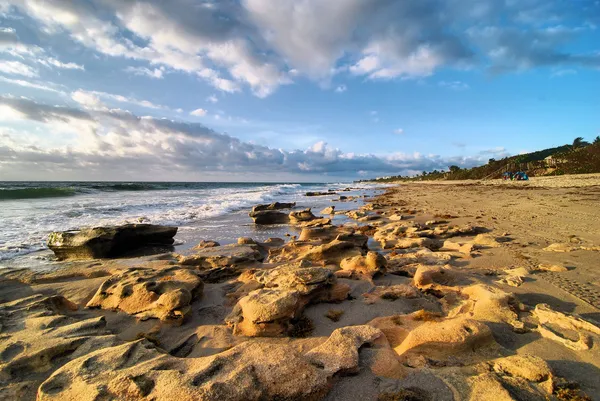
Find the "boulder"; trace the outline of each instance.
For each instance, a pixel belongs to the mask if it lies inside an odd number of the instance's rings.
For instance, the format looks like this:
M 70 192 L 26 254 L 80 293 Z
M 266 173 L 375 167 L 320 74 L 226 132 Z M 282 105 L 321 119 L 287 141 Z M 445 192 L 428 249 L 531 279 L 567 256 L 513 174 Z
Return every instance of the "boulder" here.
M 307 192 L 306 191 L 305 196 L 310 197 L 318 196 L 335 195 L 336 193 L 332 191 L 331 192 L 327 191 L 329 192 Z
M 180 264 L 184 266 L 197 266 L 206 269 L 222 267 L 227 267 L 252 263 L 262 261 L 264 258 L 260 251 L 249 245 L 244 245 L 232 244 L 230 245 L 220 246 L 198 250 L 197 252 L 191 255 L 178 255 L 177 257 Z
M 365 252 L 353 242 L 349 241 L 343 241 L 336 239 L 328 243 L 314 247 L 305 252 L 300 255 L 300 259 L 326 264 L 339 264 L 343 259 L 361 255 Z
M 289 223 L 289 216 L 285 213 L 273 210 L 264 210 L 260 211 L 253 211 L 248 214 L 253 220 L 255 224 L 260 225 L 281 224 L 285 224 Z
M 336 329 L 324 343 L 306 353 L 305 357 L 310 360 L 313 364 L 322 368 L 325 374 L 330 375 L 336 373 L 345 374 L 354 373 L 358 373 L 358 369 L 359 357 L 358 350 L 364 343 L 371 343 L 384 334 L 380 330 L 369 325 L 362 325 L 360 326 L 350 326 Z
M 473 240 L 473 244 L 485 247 L 495 248 L 496 247 L 500 247 L 501 245 L 494 236 L 493 236 L 489 234 L 478 234 Z
M 436 266 L 420 265 L 415 272 L 413 279 L 413 285 L 421 290 L 425 290 L 431 288 L 435 288 L 438 286 L 447 286 L 455 283 L 455 276 L 450 269 L 440 266 Z
M 322 214 L 329 215 L 335 214 L 335 206 L 329 206 L 322 210 L 321 211 L 320 213 Z
M 192 248 L 193 250 L 197 250 L 202 249 L 215 247 L 220 246 L 220 243 L 217 242 L 212 240 L 201 240 L 197 245 Z
M 535 271 L 550 272 L 564 272 L 568 271 L 568 268 L 564 266 L 560 265 L 544 264 L 539 264 L 535 270 Z
M 161 320 L 181 323 L 186 315 L 190 310 L 190 304 L 194 298 L 202 295 L 203 283 L 196 272 L 191 269 L 174 267 L 166 269 L 149 269 L 133 268 L 120 274 L 114 275 L 107 279 L 99 288 L 91 300 L 87 303 L 86 307 L 113 310 L 120 310 L 126 313 L 137 316 L 141 319 L 157 318 Z
M 287 203 L 274 202 L 270 204 L 263 204 L 257 205 L 252 208 L 252 212 L 264 211 L 269 210 L 275 210 L 288 209 L 293 208 L 296 204 L 295 202 Z
M 437 322 L 425 322 L 411 331 L 401 344 L 394 349 L 399 355 L 412 354 L 422 355 L 439 360 L 454 356 L 461 356 L 473 352 L 479 348 L 494 343 L 494 339 L 491 331 L 485 324 L 475 320 L 460 317 L 462 318 L 447 319 Z
M 267 270 L 259 270 L 244 279 L 248 288 L 261 287 L 240 298 L 230 314 L 226 319 L 226 323 L 232 327 L 234 334 L 249 336 L 277 336 L 290 333 L 301 316 L 306 305 L 321 302 L 335 302 L 345 300 L 350 289 L 347 285 L 338 284 L 331 270 L 319 267 L 305 267 L 301 264 L 290 264 Z
M 341 260 L 340 264 L 340 268 L 345 271 L 350 271 L 354 277 L 366 276 L 371 278 L 377 274 L 384 273 L 387 265 L 387 261 L 383 255 L 373 251 L 369 251 L 366 256 L 359 255 Z
M 313 220 L 318 218 L 312 213 L 310 208 L 307 208 L 299 211 L 293 211 L 289 213 L 289 219 L 292 224 L 296 224 L 306 222 Z
M 543 251 L 562 253 L 567 253 L 572 252 L 579 249 L 581 247 L 577 246 L 573 246 L 572 244 L 566 243 L 554 243 L 542 249 L 545 250 Z
M 140 248 L 152 246 L 172 246 L 177 231 L 177 227 L 146 224 L 127 224 L 125 225 L 88 228 L 80 230 L 59 232 L 54 232 L 49 235 L 48 246 L 54 253 L 59 260 L 108 258 L 117 257 Z

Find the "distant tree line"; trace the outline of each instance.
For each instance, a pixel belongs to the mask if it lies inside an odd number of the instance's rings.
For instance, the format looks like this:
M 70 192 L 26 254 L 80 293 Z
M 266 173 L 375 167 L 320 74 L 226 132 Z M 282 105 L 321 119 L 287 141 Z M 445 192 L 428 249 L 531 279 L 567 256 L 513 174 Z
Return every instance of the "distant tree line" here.
M 528 175 L 550 175 L 600 173 L 600 136 L 596 136 L 592 143 L 585 141 L 583 137 L 578 137 L 573 140 L 572 144 L 504 158 L 497 160 L 491 157 L 486 165 L 470 168 L 462 168 L 456 165 L 448 166 L 448 171 L 442 170 L 424 171 L 420 174 L 409 176 L 396 175 L 367 180 L 363 180 L 359 182 L 384 182 L 407 181 L 440 180 L 462 180 L 490 178 L 499 178 L 505 166 L 521 166 L 525 165 L 536 166 L 535 171 L 528 171 Z M 545 159 L 552 155 L 552 163 L 546 163 Z

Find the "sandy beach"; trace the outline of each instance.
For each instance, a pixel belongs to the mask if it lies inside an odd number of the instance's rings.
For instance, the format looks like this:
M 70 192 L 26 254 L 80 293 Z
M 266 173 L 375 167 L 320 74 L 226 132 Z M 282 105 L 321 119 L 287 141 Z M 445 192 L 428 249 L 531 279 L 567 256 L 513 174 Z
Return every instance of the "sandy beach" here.
M 205 242 L 183 254 L 169 253 L 143 257 L 63 262 L 59 270 L 40 272 L 28 268 L 0 270 L 0 399 L 39 400 L 111 399 L 294 400 L 548 400 L 600 399 L 600 281 L 598 271 L 600 256 L 600 175 L 537 178 L 527 182 L 453 182 L 399 183 L 355 210 L 338 198 L 330 203 L 344 219 L 330 219 L 336 211 L 268 210 L 260 216 L 285 217 L 298 237 L 263 240 L 240 238 L 237 244 L 221 245 Z M 302 206 L 311 207 L 311 197 L 304 198 Z

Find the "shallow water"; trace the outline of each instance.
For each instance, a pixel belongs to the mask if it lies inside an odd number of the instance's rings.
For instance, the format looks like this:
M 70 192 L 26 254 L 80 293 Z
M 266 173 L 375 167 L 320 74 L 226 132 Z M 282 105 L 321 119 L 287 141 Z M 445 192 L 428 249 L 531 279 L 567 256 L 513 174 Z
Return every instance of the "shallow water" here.
M 239 236 L 249 236 L 261 241 L 271 237 L 281 237 L 288 233 L 295 235 L 296 231 L 287 225 L 262 227 L 253 225 L 247 214 L 252 205 L 274 202 L 297 202 L 297 208 L 313 206 L 315 213 L 327 206 L 336 205 L 337 210 L 347 210 L 357 208 L 363 202 L 331 202 L 340 195 L 305 197 L 304 193 L 310 191 L 342 190 L 347 187 L 355 188 L 350 192 L 339 192 L 344 195 L 372 195 L 374 190 L 370 186 L 345 183 L 330 184 L 214 183 L 156 183 L 50 182 L 38 183 L 0 182 L 0 267 L 25 267 L 40 266 L 53 262 L 52 253 L 46 249 L 46 238 L 50 232 L 76 229 L 85 227 L 143 221 L 147 223 L 177 225 L 179 229 L 176 239 L 179 251 L 189 248 L 202 239 L 216 240 L 224 244 L 235 242 Z M 336 223 L 344 220 L 345 216 L 335 216 Z

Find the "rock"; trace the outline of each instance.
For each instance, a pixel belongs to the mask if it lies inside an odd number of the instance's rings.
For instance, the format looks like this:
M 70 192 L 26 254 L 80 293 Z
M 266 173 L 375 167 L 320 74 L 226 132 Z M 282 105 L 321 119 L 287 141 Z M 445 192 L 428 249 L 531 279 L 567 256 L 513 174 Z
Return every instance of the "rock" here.
M 249 336 L 277 336 L 291 332 L 301 316 L 305 306 L 311 303 L 340 301 L 346 299 L 350 288 L 345 285 L 337 284 L 335 276 L 331 270 L 319 267 L 303 267 L 299 264 L 288 264 L 273 269 L 259 270 L 253 273 L 246 281 L 255 282 L 262 287 L 241 298 L 226 319 L 227 324 L 233 327 L 234 334 Z
M 320 213 L 322 214 L 329 215 L 335 214 L 335 206 L 329 206 L 322 210 L 321 211 Z
M 315 247 L 300 255 L 300 258 L 303 259 L 315 262 L 319 262 L 325 264 L 339 264 L 343 259 L 356 256 L 359 256 L 363 254 L 362 248 L 357 247 L 356 244 L 350 241 L 343 241 L 336 239 L 328 243 Z
M 111 310 L 120 310 L 126 313 L 137 316 L 141 319 L 157 318 L 161 320 L 181 323 L 186 315 L 190 310 L 190 304 L 194 298 L 202 294 L 203 282 L 193 270 L 177 267 L 165 269 L 147 269 L 133 268 L 120 274 L 112 276 L 101 285 L 92 299 L 87 303 L 86 308 L 99 308 Z
M 366 249 L 369 237 L 366 235 L 354 233 L 340 233 L 334 240 L 340 241 L 349 242 L 353 243 L 356 247 Z
M 332 195 L 336 195 L 336 193 L 335 192 L 331 192 L 327 191 L 329 192 L 307 192 L 306 191 L 305 196 L 309 197 L 320 196 Z
M 94 317 L 82 319 L 76 315 L 77 306 L 62 296 L 52 296 L 34 295 L 0 305 L 0 318 L 2 334 L 0 341 L 0 398 L 4 400 L 35 400 L 35 391 L 44 380 L 54 371 L 66 363 L 92 351 L 119 344 L 120 340 L 106 329 L 106 321 L 104 317 Z
M 386 286 L 377 286 L 373 288 L 367 293 L 363 294 L 366 304 L 372 304 L 381 299 L 391 301 L 402 298 L 412 299 L 413 298 L 417 298 L 419 295 L 418 291 L 414 288 L 408 285 L 402 284 L 396 284 L 398 285 Z
M 411 331 L 406 338 L 395 350 L 399 355 L 412 354 L 422 355 L 439 360 L 454 356 L 472 353 L 479 348 L 495 343 L 491 330 L 484 324 L 478 321 L 466 318 L 455 318 L 453 319 L 448 319 L 438 322 L 425 322 Z
M 473 244 L 488 247 L 494 248 L 495 247 L 500 247 L 501 245 L 497 240 L 497 239 L 489 234 L 478 234 L 473 240 Z
M 476 284 L 461 289 L 460 292 L 466 300 L 462 302 L 453 310 L 448 313 L 449 316 L 453 316 L 467 314 L 474 319 L 481 321 L 500 323 L 505 323 L 511 325 L 514 331 L 520 332 L 524 329 L 524 324 L 518 320 L 518 316 L 514 311 L 517 306 L 517 302 L 511 293 L 505 292 L 498 288 L 481 284 Z
M 391 221 L 397 221 L 406 220 L 407 218 L 407 216 L 400 214 L 394 214 L 392 215 L 391 215 L 387 218 Z
M 537 271 L 552 272 L 564 272 L 568 271 L 567 267 L 559 265 L 543 264 L 539 264 L 536 269 Z
M 196 250 L 202 249 L 215 247 L 220 246 L 220 243 L 210 240 L 201 240 L 196 246 L 191 249 Z
M 530 355 L 514 355 L 508 357 L 497 359 L 491 363 L 494 371 L 499 374 L 515 377 L 520 377 L 532 382 L 542 382 L 551 378 L 552 374 L 550 367 L 544 360 L 538 357 Z
M 272 210 L 263 210 L 261 211 L 253 211 L 248 214 L 253 220 L 255 224 L 260 225 L 283 224 L 289 223 L 289 216 L 285 213 Z
M 79 259 L 113 258 L 143 247 L 154 246 L 171 246 L 174 242 L 173 238 L 177 232 L 177 227 L 143 224 L 128 224 L 119 226 L 96 227 L 73 231 L 54 232 L 49 235 L 48 246 L 54 253 L 59 260 Z
M 305 228 L 306 227 L 322 227 L 327 226 L 331 224 L 331 219 L 325 218 L 315 218 L 315 219 L 308 221 L 300 222 L 296 224 L 297 226 Z
M 220 246 L 210 248 L 202 249 L 195 253 L 187 256 L 181 255 L 177 256 L 180 264 L 184 266 L 197 266 L 206 269 L 247 264 L 262 261 L 264 258 L 258 250 L 248 245 L 241 245 L 234 244 L 230 245 Z
M 372 342 L 383 335 L 380 330 L 368 325 L 350 326 L 336 329 L 323 344 L 309 351 L 305 356 L 308 359 L 315 365 L 322 368 L 327 375 L 331 375 L 337 372 L 342 374 L 357 373 L 359 360 L 358 350 L 363 344 Z
M 570 244 L 564 243 L 554 243 L 543 249 L 544 251 L 553 252 L 566 253 L 574 251 L 580 248 L 578 246 L 574 246 Z
M 438 250 L 441 246 L 440 241 L 427 238 L 408 238 L 404 239 L 400 239 L 395 243 L 393 247 L 397 249 L 420 248 L 427 248 L 433 250 Z
M 116 347 L 99 350 L 70 363 L 57 371 L 39 387 L 37 401 L 91 400 L 104 399 L 124 400 L 137 399 L 172 400 L 206 400 L 255 401 L 276 399 L 283 400 L 314 400 L 323 398 L 330 388 L 327 376 L 289 345 L 246 342 L 213 356 L 197 358 L 177 358 L 158 351 L 148 341 L 136 341 Z
M 239 237 L 237 240 L 237 244 L 240 245 L 257 245 L 257 242 L 251 238 L 249 237 Z
M 340 268 L 345 271 L 349 271 L 358 276 L 366 276 L 372 278 L 374 275 L 384 273 L 387 265 L 387 259 L 377 252 L 369 251 L 366 256 L 359 255 L 341 260 L 340 264 Z
M 274 210 L 288 209 L 292 208 L 297 204 L 294 202 L 290 203 L 286 203 L 274 202 L 270 204 L 263 204 L 257 205 L 252 208 L 252 212 L 257 212 L 261 211 Z
M 301 233 L 298 239 L 300 241 L 324 241 L 329 242 L 336 238 L 343 230 L 337 227 L 333 226 L 326 226 L 322 227 L 307 227 L 303 228 Z M 347 231 L 352 232 L 352 229 Z
M 354 211 L 349 211 L 345 213 L 346 215 L 347 216 L 353 219 L 357 220 L 360 218 L 366 217 L 367 216 L 367 212 L 358 210 L 352 210 Z
M 289 219 L 292 224 L 296 224 L 306 222 L 313 220 L 318 218 L 312 213 L 310 208 L 309 208 L 298 211 L 293 211 L 289 213 Z
M 579 351 L 591 349 L 592 340 L 590 335 L 600 336 L 600 327 L 579 317 L 552 310 L 547 304 L 537 304 L 532 314 L 539 320 L 538 330 L 542 336 L 558 342 L 571 349 Z M 568 334 L 574 332 L 579 336 L 577 341 L 570 339 Z
M 450 269 L 439 266 L 434 266 L 420 265 L 415 272 L 413 279 L 413 285 L 422 290 L 434 288 L 438 285 L 445 286 L 454 284 L 455 280 L 455 276 Z

